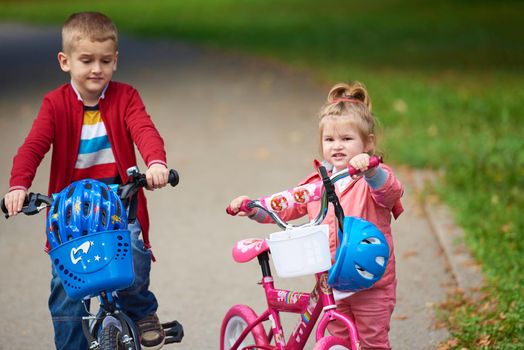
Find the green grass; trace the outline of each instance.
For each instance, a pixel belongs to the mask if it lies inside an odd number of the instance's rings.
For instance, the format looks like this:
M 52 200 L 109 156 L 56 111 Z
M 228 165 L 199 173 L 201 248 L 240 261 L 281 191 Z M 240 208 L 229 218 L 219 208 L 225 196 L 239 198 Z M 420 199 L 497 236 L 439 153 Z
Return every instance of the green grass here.
M 374 101 L 374 112 L 380 119 L 384 132 L 381 145 L 390 161 L 414 166 L 446 170 L 438 192 L 455 211 L 457 221 L 465 228 L 467 242 L 475 257 L 482 265 L 487 284 L 480 309 L 464 298 L 452 297 L 446 312 L 453 339 L 446 346 L 453 349 L 480 348 L 516 349 L 524 347 L 524 261 L 523 257 L 524 207 L 524 45 L 521 22 L 524 3 L 515 1 L 475 1 L 469 0 L 413 1 L 255 0 L 211 0 L 199 1 L 161 0 L 139 1 L 135 0 L 65 1 L 41 2 L 0 2 L 0 19 L 59 24 L 73 11 L 100 10 L 111 16 L 121 31 L 145 37 L 162 37 L 216 48 L 246 52 L 285 62 L 291 66 L 312 71 L 320 80 L 330 82 L 358 80 L 366 84 Z

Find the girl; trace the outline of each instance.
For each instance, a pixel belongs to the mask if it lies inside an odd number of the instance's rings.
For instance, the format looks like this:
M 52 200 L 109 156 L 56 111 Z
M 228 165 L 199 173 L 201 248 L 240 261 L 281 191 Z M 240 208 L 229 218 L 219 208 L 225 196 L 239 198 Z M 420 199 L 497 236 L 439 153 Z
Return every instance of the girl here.
M 338 310 L 350 316 L 355 320 L 360 336 L 363 349 L 390 349 L 388 334 L 390 327 L 390 321 L 396 299 L 396 286 L 395 263 L 391 230 L 391 216 L 397 218 L 403 210 L 400 200 L 403 193 L 402 186 L 388 166 L 383 164 L 368 170 L 370 156 L 375 153 L 376 140 L 375 131 L 375 119 L 371 111 L 371 102 L 365 87 L 359 83 L 349 84 L 340 83 L 334 86 L 328 94 L 327 102 L 321 109 L 319 117 L 320 144 L 325 166 L 333 173 L 350 165 L 363 172 L 363 176 L 337 181 L 336 191 L 346 216 L 360 217 L 374 223 L 386 237 L 390 250 L 390 255 L 386 271 L 381 279 L 373 287 L 358 292 L 337 301 Z M 279 213 L 284 220 L 289 221 L 308 214 L 311 220 L 318 213 L 320 202 L 311 202 L 302 206 L 289 208 Z M 333 257 L 338 246 L 337 221 L 332 207 L 323 223 L 329 224 L 330 230 L 329 245 Z M 254 209 L 249 212 L 240 212 L 240 215 L 247 215 L 252 219 L 262 223 L 271 223 L 271 219 L 262 211 Z M 328 330 L 335 336 L 347 338 L 347 331 L 339 324 L 332 322 Z M 230 206 L 234 211 L 238 211 L 242 202 L 250 197 L 240 196 L 231 201 Z M 318 174 L 313 172 L 300 185 L 320 180 Z

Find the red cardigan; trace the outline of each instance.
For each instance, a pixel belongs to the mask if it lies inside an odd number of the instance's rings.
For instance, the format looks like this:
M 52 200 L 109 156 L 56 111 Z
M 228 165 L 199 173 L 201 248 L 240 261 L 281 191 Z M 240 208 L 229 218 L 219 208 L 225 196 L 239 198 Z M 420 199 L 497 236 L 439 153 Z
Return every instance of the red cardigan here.
M 72 86 L 68 83 L 49 93 L 45 96 L 38 114 L 26 139 L 14 158 L 10 181 L 10 190 L 18 188 L 29 189 L 36 173 L 37 168 L 48 151 L 53 146 L 48 194 L 57 193 L 71 183 L 74 166 L 78 155 L 83 118 L 83 103 L 78 98 Z M 110 82 L 105 92 L 105 96 L 99 100 L 99 108 L 113 151 L 121 179 L 125 183 L 127 179 L 126 169 L 137 164 L 134 147 L 134 142 L 148 167 L 154 162 L 167 163 L 163 140 L 152 122 L 136 89 L 129 85 L 116 82 Z M 140 190 L 137 216 L 142 228 L 143 237 L 146 248 L 150 248 L 149 237 L 149 220 L 144 192 Z

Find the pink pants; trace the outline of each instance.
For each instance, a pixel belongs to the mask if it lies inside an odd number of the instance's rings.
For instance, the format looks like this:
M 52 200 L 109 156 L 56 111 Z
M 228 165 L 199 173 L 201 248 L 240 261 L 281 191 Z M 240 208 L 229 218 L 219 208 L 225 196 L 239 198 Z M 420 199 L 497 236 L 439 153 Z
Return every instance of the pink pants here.
M 348 315 L 355 320 L 359 334 L 362 350 L 381 349 L 391 349 L 388 337 L 391 316 L 396 302 L 396 281 L 385 286 L 361 291 L 337 302 L 337 310 L 342 313 Z M 343 338 L 348 338 L 348 332 L 344 326 L 336 321 L 329 324 L 328 329 L 331 334 Z

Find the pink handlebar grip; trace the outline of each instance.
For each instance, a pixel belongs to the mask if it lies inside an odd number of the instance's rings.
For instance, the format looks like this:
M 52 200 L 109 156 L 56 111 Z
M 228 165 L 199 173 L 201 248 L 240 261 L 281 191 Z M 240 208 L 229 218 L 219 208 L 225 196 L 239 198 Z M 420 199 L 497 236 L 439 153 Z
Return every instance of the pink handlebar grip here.
M 232 216 L 236 216 L 239 212 L 249 212 L 252 208 L 250 207 L 251 201 L 252 200 L 246 199 L 241 203 L 239 210 L 235 212 L 231 207 L 232 206 L 228 206 L 226 209 L 226 213 Z
M 376 167 L 382 162 L 382 158 L 378 156 L 374 155 L 370 157 L 370 159 L 368 169 L 370 169 Z M 348 174 L 352 176 L 358 174 L 359 172 L 358 170 L 354 168 L 350 165 L 348 165 Z
M 232 216 L 237 216 L 235 215 L 239 212 L 234 212 L 232 208 L 229 205 L 226 209 L 226 213 Z

